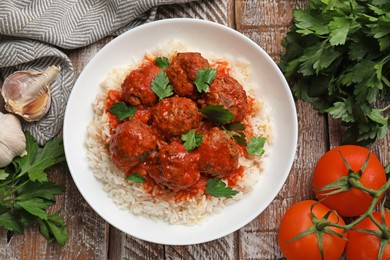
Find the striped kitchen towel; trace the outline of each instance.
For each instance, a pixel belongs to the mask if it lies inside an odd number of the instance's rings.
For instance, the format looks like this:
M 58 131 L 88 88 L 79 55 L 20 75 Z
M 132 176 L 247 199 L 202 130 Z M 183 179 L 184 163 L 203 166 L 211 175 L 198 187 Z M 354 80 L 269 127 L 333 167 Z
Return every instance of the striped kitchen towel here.
M 41 70 L 50 65 L 56 65 L 61 67 L 61 71 L 51 86 L 52 96 L 52 103 L 48 114 L 38 122 L 23 122 L 23 129 L 31 132 L 41 145 L 56 135 L 61 130 L 67 101 L 73 85 L 73 69 L 72 64 L 68 57 L 64 54 L 63 50 L 83 47 L 93 43 L 109 35 L 116 35 L 143 23 L 158 19 L 173 17 L 191 17 L 212 20 L 222 23 L 226 23 L 226 13 L 228 0 L 205 0 L 201 1 L 189 0 L 65 0 L 0 0 L 0 82 L 13 72 L 19 70 Z

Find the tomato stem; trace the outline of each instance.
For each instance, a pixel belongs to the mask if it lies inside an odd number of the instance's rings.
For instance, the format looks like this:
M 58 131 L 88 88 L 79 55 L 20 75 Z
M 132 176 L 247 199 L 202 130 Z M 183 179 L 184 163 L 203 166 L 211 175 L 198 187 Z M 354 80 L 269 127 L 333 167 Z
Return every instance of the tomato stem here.
M 346 225 L 342 225 L 334 223 L 328 223 L 330 227 L 331 226 L 344 229 L 343 233 L 346 233 L 359 223 L 364 219 L 367 217 L 369 217 L 377 227 L 378 227 L 382 234 L 381 237 L 385 239 L 390 238 L 390 233 L 388 229 L 386 228 L 386 224 L 382 224 L 376 221 L 372 216 L 374 210 L 377 203 L 381 197 L 384 192 L 389 188 L 390 188 L 390 178 L 382 187 L 375 191 L 373 189 L 372 192 L 373 199 L 367 211 L 361 215 L 356 219 L 352 222 Z M 360 188 L 358 184 L 355 188 Z M 358 183 L 361 185 L 359 182 Z
M 318 190 L 322 196 L 328 196 L 347 191 L 353 188 L 356 188 L 365 192 L 374 197 L 378 194 L 377 190 L 374 190 L 366 187 L 360 183 L 360 179 L 363 173 L 367 168 L 370 157 L 370 153 L 369 152 L 363 164 L 360 169 L 356 172 L 352 169 L 348 161 L 339 149 L 339 153 L 348 171 L 347 175 L 342 177 L 336 181 L 322 187 Z
M 359 180 L 354 177 L 349 177 L 348 180 L 348 184 L 353 187 L 363 191 L 367 193 L 373 197 L 377 196 L 378 194 L 378 190 L 375 190 L 368 188 L 361 184 Z

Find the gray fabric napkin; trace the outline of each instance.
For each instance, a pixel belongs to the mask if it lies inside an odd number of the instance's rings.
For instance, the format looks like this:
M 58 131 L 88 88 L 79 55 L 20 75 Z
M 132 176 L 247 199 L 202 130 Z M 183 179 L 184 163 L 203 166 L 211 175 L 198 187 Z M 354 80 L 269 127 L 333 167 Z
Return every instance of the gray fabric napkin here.
M 141 24 L 155 19 L 157 6 L 182 3 L 188 3 L 195 0 L 69 0 L 65 1 L 59 0 L 0 0 L 0 80 L 4 80 L 12 72 L 20 70 L 41 70 L 50 65 L 56 65 L 61 67 L 61 71 L 51 86 L 52 98 L 52 103 L 48 113 L 41 121 L 31 123 L 23 122 L 23 128 L 31 133 L 41 145 L 53 137 L 61 130 L 67 101 L 73 85 L 73 69 L 72 64 L 68 57 L 63 53 L 62 49 L 72 49 L 82 47 L 90 44 L 109 35 L 115 35 Z

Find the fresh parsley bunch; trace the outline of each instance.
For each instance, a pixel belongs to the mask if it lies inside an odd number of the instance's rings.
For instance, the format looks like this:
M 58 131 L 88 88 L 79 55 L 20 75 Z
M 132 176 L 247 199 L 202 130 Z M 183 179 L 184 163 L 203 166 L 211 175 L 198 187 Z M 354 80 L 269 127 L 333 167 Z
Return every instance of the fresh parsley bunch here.
M 282 55 L 280 66 L 286 77 L 293 84 L 292 89 L 295 97 L 310 103 L 317 110 L 328 113 L 334 118 L 341 120 L 348 130 L 343 141 L 347 143 L 354 143 L 367 144 L 385 136 L 389 127 L 390 72 L 390 0 L 311 0 L 307 10 L 294 10 L 294 22 L 283 43 L 286 50 Z
M 22 232 L 25 226 L 33 224 L 38 224 L 40 233 L 49 241 L 55 240 L 63 246 L 67 240 L 67 231 L 65 221 L 59 216 L 59 211 L 52 214 L 47 212 L 48 208 L 55 203 L 55 196 L 64 192 L 65 188 L 47 180 L 45 170 L 50 167 L 65 160 L 62 138 L 57 137 L 47 142 L 43 148 L 39 147 L 36 141 L 30 133 L 26 132 L 26 148 L 27 154 L 22 157 L 17 157 L 6 167 L 0 169 L 0 227 L 3 227 L 11 231 Z

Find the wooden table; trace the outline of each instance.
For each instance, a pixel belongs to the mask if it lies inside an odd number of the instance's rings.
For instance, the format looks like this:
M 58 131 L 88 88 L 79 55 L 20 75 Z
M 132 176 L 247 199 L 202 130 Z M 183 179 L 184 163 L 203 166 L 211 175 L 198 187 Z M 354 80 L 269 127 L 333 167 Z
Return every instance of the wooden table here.
M 283 258 L 277 244 L 277 234 L 280 221 L 287 208 L 300 200 L 314 198 L 311 186 L 312 172 L 316 162 L 328 149 L 340 144 L 342 129 L 337 122 L 313 110 L 310 105 L 298 100 L 296 104 L 298 114 L 299 132 L 296 158 L 287 181 L 278 195 L 265 211 L 254 220 L 236 232 L 214 241 L 197 245 L 183 246 L 168 246 L 146 242 L 125 234 L 111 226 L 95 213 L 85 201 L 75 186 L 66 165 L 56 167 L 50 171 L 51 179 L 59 184 L 67 187 L 66 192 L 58 197 L 53 210 L 62 209 L 61 213 L 68 225 L 68 243 L 63 247 L 56 244 L 48 244 L 35 227 L 26 229 L 24 234 L 14 234 L 0 229 L 0 259 L 279 259 Z M 200 4 L 199 12 L 186 12 L 185 7 L 160 6 L 157 19 L 173 17 L 193 17 L 203 19 L 211 19 L 236 29 L 257 43 L 278 63 L 281 50 L 281 41 L 286 34 L 292 19 L 292 8 L 302 8 L 307 4 L 305 0 L 206 0 Z M 87 47 L 67 52 L 74 65 L 76 77 L 95 53 L 113 38 L 109 37 Z M 390 153 L 388 146 L 390 135 L 370 146 L 383 163 L 390 161 Z M 214 9 L 208 10 L 213 3 Z

